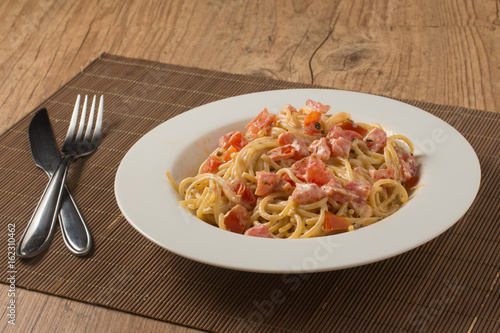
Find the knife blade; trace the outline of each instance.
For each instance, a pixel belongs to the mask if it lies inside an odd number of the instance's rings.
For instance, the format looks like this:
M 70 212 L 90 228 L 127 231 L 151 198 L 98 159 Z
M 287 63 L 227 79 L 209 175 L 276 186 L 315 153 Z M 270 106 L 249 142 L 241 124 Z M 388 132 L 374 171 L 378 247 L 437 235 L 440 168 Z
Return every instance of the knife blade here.
M 47 111 L 45 108 L 38 111 L 33 118 L 29 126 L 29 138 L 32 155 L 37 166 L 42 168 L 50 178 L 57 168 L 61 160 L 48 115 Z M 64 241 L 71 252 L 77 255 L 86 255 L 90 250 L 92 245 L 92 241 L 90 233 L 83 219 L 69 190 L 65 186 L 65 192 L 63 190 L 61 208 L 59 214 L 59 221 Z M 28 226 L 26 232 L 31 235 L 37 233 L 37 240 L 32 241 L 32 250 L 26 250 L 24 254 L 20 251 L 22 256 L 29 257 L 36 255 L 44 251 L 48 245 L 55 228 L 55 223 L 49 226 Z M 37 250 L 35 246 L 43 240 L 42 247 Z

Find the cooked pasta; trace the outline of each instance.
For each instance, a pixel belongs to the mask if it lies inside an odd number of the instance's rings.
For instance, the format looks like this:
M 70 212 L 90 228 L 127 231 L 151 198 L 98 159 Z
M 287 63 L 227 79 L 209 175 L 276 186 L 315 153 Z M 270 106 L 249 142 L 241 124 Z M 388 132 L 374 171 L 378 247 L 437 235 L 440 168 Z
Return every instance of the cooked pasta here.
M 219 145 L 201 165 L 196 176 L 185 178 L 178 185 L 167 170 L 167 176 L 182 198 L 180 204 L 190 210 L 200 219 L 225 230 L 252 236 L 274 238 L 309 238 L 351 231 L 377 222 L 395 212 L 409 200 L 408 191 L 418 182 L 418 171 L 412 142 L 403 135 L 390 135 L 377 124 L 367 124 L 353 121 L 350 114 L 344 112 L 328 115 L 330 106 L 309 100 L 299 110 L 288 104 L 276 115 L 270 113 L 265 109 L 245 127 L 246 131 L 233 131 L 219 138 Z

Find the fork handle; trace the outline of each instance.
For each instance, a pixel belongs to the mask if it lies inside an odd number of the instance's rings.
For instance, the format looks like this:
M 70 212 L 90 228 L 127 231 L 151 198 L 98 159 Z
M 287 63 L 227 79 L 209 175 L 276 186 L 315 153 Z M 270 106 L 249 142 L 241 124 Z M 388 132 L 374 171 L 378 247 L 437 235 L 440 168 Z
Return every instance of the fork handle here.
M 61 208 L 59 212 L 59 218 L 63 239 L 70 251 L 74 254 L 80 256 L 86 255 L 91 251 L 92 241 L 91 235 L 78 209 L 74 199 L 65 185 L 61 195 Z
M 49 182 L 26 229 L 19 242 L 15 253 L 22 258 L 28 258 L 33 257 L 45 251 L 49 244 L 55 228 L 56 220 L 59 211 L 61 200 L 61 194 L 66 178 L 68 169 L 73 157 L 71 156 L 65 156 L 54 173 Z

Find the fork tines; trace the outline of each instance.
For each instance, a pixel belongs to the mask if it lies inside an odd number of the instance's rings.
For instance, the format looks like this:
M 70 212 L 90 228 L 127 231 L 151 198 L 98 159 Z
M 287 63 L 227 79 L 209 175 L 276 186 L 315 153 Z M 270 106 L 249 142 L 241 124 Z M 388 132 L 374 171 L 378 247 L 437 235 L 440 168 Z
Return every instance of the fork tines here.
M 102 125 L 103 111 L 103 95 L 101 95 L 99 105 L 99 111 L 98 109 L 96 124 L 93 137 L 91 138 L 95 114 L 96 96 L 94 95 L 88 121 L 86 121 L 87 115 L 88 96 L 86 94 L 82 108 L 81 116 L 79 117 L 79 112 L 80 106 L 81 96 L 78 94 L 73 112 L 65 142 L 66 143 L 73 141 L 81 141 L 84 130 L 86 126 L 85 136 L 83 138 L 83 142 L 90 142 L 90 141 L 98 143 Z M 75 137 L 75 130 L 79 118 L 80 118 L 78 129 Z

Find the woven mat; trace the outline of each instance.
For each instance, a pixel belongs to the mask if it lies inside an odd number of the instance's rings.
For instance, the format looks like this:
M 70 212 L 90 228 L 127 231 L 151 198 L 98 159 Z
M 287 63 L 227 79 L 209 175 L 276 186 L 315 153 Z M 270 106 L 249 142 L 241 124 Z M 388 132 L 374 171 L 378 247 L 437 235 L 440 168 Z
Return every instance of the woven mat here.
M 294 275 L 262 274 L 227 270 L 194 262 L 171 253 L 145 239 L 127 223 L 116 204 L 113 190 L 115 173 L 122 158 L 132 145 L 147 132 L 173 116 L 208 102 L 245 93 L 276 89 L 312 87 L 308 85 L 171 65 L 104 54 L 39 106 L 47 107 L 59 146 L 63 140 L 77 93 L 105 94 L 105 133 L 97 152 L 72 164 L 68 184 L 93 234 L 95 245 L 94 253 L 83 259 L 69 254 L 58 231 L 47 253 L 35 259 L 16 261 L 16 286 L 22 287 L 210 331 L 265 332 L 318 332 L 323 331 L 356 332 L 380 331 L 433 332 L 500 332 L 500 181 L 500 113 L 411 101 L 406 102 L 426 110 L 450 123 L 467 138 L 478 154 L 482 170 L 482 183 L 477 197 L 470 210 L 456 225 L 433 241 L 397 257 L 361 267 L 324 273 Z M 45 173 L 34 166 L 29 147 L 27 129 L 33 112 L 0 136 L 0 208 L 1 238 L 0 257 L 7 261 L 7 224 L 15 224 L 16 240 L 20 237 L 47 182 Z M 2 274 L 2 282 L 7 283 L 6 274 Z

